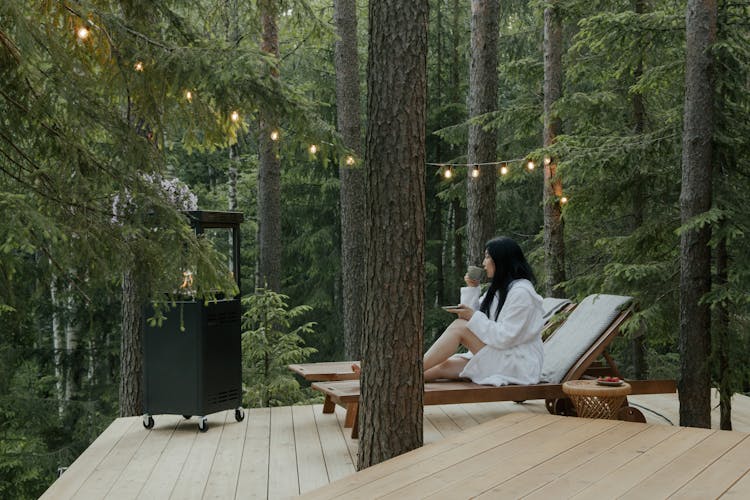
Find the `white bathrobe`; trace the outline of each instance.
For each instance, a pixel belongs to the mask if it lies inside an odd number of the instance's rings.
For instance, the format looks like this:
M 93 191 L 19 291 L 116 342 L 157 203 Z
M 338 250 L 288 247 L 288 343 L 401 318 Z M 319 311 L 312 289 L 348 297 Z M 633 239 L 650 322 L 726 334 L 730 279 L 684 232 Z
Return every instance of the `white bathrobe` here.
M 468 353 L 458 355 L 469 360 L 460 376 L 479 384 L 498 386 L 512 384 L 534 384 L 540 381 L 543 364 L 543 347 L 540 333 L 544 324 L 542 305 L 542 297 L 537 294 L 531 282 L 524 279 L 512 281 L 504 305 L 496 321 L 494 317 L 499 302 L 496 296 L 491 303 L 489 317 L 478 310 L 482 299 L 479 287 L 461 287 L 461 303 L 476 310 L 466 326 L 486 345 L 475 355 Z

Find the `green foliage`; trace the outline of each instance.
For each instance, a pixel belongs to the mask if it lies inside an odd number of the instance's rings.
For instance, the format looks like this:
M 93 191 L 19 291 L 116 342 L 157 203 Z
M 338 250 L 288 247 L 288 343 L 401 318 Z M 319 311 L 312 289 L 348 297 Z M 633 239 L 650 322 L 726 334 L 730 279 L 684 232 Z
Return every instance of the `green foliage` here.
M 304 347 L 305 342 L 302 335 L 309 335 L 313 333 L 314 322 L 309 321 L 293 328 L 296 319 L 312 308 L 305 305 L 289 308 L 287 304 L 288 296 L 265 289 L 257 289 L 254 294 L 243 297 L 242 301 L 247 310 L 243 315 L 243 379 L 245 383 L 245 403 L 251 407 L 277 406 L 292 404 L 304 398 L 298 382 L 286 367 L 288 364 L 304 362 L 317 349 L 310 347 Z

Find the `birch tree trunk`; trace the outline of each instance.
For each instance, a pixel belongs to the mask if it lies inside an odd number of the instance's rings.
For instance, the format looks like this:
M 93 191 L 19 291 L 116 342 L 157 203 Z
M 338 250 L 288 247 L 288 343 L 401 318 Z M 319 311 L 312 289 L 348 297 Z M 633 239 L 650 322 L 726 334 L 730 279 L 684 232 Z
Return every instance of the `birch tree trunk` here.
M 469 118 L 475 118 L 495 110 L 497 103 L 498 80 L 497 71 L 498 58 L 497 53 L 499 31 L 499 0 L 471 0 L 471 52 L 469 94 Z M 495 235 L 495 199 L 497 174 L 495 165 L 479 166 L 479 174 L 476 178 L 472 174 L 474 168 L 470 167 L 467 177 L 467 228 L 466 232 L 467 250 L 467 265 L 479 265 L 483 260 L 486 242 Z M 482 124 L 470 124 L 468 140 L 468 163 L 472 165 L 496 161 L 497 138 L 496 132 L 483 130 Z
M 63 324 L 64 320 L 61 316 L 57 284 L 57 278 L 53 275 L 50 281 L 50 294 L 52 309 L 51 322 L 54 357 L 54 369 L 56 384 L 56 394 L 58 402 L 58 416 L 62 418 L 64 410 L 64 391 L 63 348 L 64 333 L 63 332 Z
M 364 321 L 364 292 L 360 278 L 365 259 L 365 232 L 363 222 L 365 215 L 365 172 L 361 160 L 361 137 L 359 104 L 360 100 L 356 0 L 334 0 L 334 17 L 338 38 L 335 44 L 336 94 L 338 128 L 345 146 L 353 152 L 354 165 L 348 165 L 346 158 L 341 159 L 339 169 L 340 179 L 341 231 L 341 265 L 344 338 L 345 356 L 349 359 L 361 359 L 361 339 Z
M 271 134 L 277 127 L 275 118 L 267 113 L 262 113 L 259 122 L 258 216 L 259 259 L 256 284 L 261 287 L 267 287 L 275 292 L 280 292 L 281 274 L 281 177 L 280 172 L 281 166 L 276 143 L 271 138 Z M 276 18 L 279 3 L 274 0 L 258 0 L 262 23 L 262 36 L 261 51 L 273 56 L 278 60 L 279 54 L 278 28 Z M 272 66 L 270 70 L 272 77 L 279 78 L 278 66 Z
M 368 127 L 366 136 L 367 200 L 366 204 L 365 325 L 362 349 L 361 393 L 359 419 L 360 443 L 357 468 L 365 468 L 421 446 L 423 427 L 422 413 L 423 385 L 422 355 L 424 310 L 425 180 L 426 75 L 428 0 L 383 0 L 369 3 L 368 94 Z
M 712 191 L 712 168 L 713 100 L 713 64 L 710 48 L 716 38 L 717 0 L 688 0 L 686 18 L 686 81 L 683 130 L 682 177 L 680 200 L 681 221 L 683 225 L 711 209 Z M 680 243 L 680 325 L 679 348 L 681 363 L 681 377 L 678 384 L 680 407 L 680 425 L 710 428 L 710 373 L 708 363 L 710 352 L 710 306 L 700 303 L 701 298 L 710 291 L 711 283 L 710 227 L 705 225 L 700 228 L 682 231 Z
M 550 158 L 544 165 L 543 211 L 544 215 L 545 280 L 545 295 L 553 297 L 565 297 L 565 291 L 559 286 L 565 279 L 565 254 L 564 235 L 560 199 L 562 195 L 562 183 L 556 172 L 556 159 Z M 544 12 L 544 123 L 543 142 L 545 147 L 553 145 L 561 130 L 561 119 L 554 114 L 553 108 L 562 95 L 563 74 L 562 69 L 562 19 L 558 7 L 558 0 L 552 0 Z

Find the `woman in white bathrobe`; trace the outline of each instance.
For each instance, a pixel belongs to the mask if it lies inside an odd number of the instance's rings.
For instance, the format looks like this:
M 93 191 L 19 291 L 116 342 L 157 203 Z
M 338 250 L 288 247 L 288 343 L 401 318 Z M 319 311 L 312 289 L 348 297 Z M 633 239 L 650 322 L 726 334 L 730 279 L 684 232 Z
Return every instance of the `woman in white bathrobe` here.
M 543 351 L 541 335 L 543 324 L 542 298 L 536 293 L 533 285 L 534 275 L 518 244 L 510 238 L 500 237 L 489 241 L 486 246 L 483 264 L 487 276 L 491 281 L 486 293 L 480 297 L 479 282 L 464 276 L 468 286 L 461 289 L 461 307 L 452 310 L 458 317 L 433 344 L 424 356 L 425 380 L 445 379 L 467 378 L 476 383 L 497 386 L 511 384 L 534 384 L 540 381 L 543 362 Z M 463 354 L 455 354 L 459 345 L 465 346 L 470 352 Z

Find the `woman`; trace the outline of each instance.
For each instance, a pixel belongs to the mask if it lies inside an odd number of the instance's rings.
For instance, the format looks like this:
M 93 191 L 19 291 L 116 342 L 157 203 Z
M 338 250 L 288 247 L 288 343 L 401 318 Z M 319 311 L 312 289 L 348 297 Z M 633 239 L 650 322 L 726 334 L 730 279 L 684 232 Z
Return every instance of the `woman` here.
M 540 381 L 543 362 L 543 347 L 540 333 L 544 323 L 541 298 L 533 287 L 534 275 L 518 244 L 510 238 L 500 237 L 489 241 L 486 246 L 483 264 L 487 277 L 492 280 L 486 293 L 480 297 L 479 281 L 464 277 L 468 286 L 461 289 L 461 307 L 448 310 L 459 316 L 433 344 L 424 356 L 425 380 L 467 378 L 476 383 L 497 386 L 511 384 L 534 384 Z M 465 346 L 470 352 L 463 354 L 455 354 L 459 345 Z

